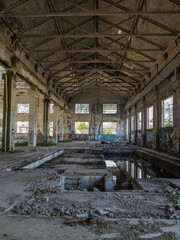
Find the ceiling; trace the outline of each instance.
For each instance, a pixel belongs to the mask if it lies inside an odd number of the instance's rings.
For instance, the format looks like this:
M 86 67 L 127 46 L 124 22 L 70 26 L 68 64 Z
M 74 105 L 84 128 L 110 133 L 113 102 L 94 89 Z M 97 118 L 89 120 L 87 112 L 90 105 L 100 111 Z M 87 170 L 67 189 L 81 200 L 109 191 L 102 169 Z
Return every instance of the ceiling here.
M 156 63 L 158 57 L 164 53 L 169 43 L 176 39 L 180 31 L 180 0 L 38 0 L 1 0 L 0 5 L 0 12 L 1 19 L 28 51 L 31 56 L 40 64 L 53 82 L 68 99 L 84 91 L 88 88 L 94 86 L 98 86 L 109 89 L 122 96 L 129 97 L 133 91 L 139 87 L 144 77 Z

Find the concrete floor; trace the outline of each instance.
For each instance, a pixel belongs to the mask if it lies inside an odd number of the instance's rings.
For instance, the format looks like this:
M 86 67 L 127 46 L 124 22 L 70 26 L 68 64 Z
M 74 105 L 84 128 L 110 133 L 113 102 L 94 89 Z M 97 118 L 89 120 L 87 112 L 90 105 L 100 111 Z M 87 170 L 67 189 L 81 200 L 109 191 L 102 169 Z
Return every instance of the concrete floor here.
M 35 150 L 27 151 L 27 148 L 20 148 L 21 152 L 1 154 L 0 161 L 0 239 L 22 240 L 26 239 L 30 240 L 39 239 L 63 239 L 67 240 L 82 239 L 94 240 L 105 239 L 117 240 L 124 239 L 168 239 L 180 239 L 180 198 L 179 179 L 138 179 L 138 183 L 143 189 L 129 190 L 125 189 L 114 192 L 100 192 L 95 187 L 94 191 L 87 191 L 86 189 L 74 188 L 67 190 L 63 189 L 60 184 L 62 174 L 67 175 L 71 174 L 78 175 L 106 175 L 108 171 L 105 166 L 102 156 L 93 155 L 84 151 L 95 146 L 93 142 L 87 145 L 81 142 L 76 143 L 58 143 L 58 145 L 51 147 L 39 147 Z M 42 167 L 31 170 L 6 171 L 9 166 L 28 157 L 35 157 L 46 152 L 50 152 L 57 149 L 65 149 L 65 153 L 56 159 L 46 163 Z

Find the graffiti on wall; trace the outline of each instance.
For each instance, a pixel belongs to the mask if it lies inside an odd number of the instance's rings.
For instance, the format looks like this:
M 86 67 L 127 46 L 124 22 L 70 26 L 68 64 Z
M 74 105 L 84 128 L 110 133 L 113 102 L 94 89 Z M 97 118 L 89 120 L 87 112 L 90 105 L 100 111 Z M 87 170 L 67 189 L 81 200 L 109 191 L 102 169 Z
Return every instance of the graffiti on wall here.
M 152 143 L 153 141 L 153 130 L 149 130 L 147 131 L 147 135 L 146 139 L 147 143 Z
M 109 134 L 104 134 L 100 135 L 100 140 L 109 141 L 122 141 L 123 140 L 122 137 L 118 136 L 119 135 Z
M 133 142 L 134 144 L 135 140 L 135 133 L 133 132 L 131 132 L 131 142 Z
M 137 132 L 137 143 L 140 144 L 141 144 L 142 140 L 142 134 L 141 136 L 142 133 L 141 132 Z
M 173 127 L 168 127 L 164 128 L 160 128 L 160 148 L 162 149 L 166 149 L 166 151 L 169 147 L 170 149 L 173 148 L 174 143 L 173 145 L 173 143 L 175 139 L 173 138 L 175 137 L 174 134 Z
M 69 133 L 68 135 L 68 139 L 70 139 L 74 141 L 84 141 L 88 140 L 88 134 L 81 134 Z

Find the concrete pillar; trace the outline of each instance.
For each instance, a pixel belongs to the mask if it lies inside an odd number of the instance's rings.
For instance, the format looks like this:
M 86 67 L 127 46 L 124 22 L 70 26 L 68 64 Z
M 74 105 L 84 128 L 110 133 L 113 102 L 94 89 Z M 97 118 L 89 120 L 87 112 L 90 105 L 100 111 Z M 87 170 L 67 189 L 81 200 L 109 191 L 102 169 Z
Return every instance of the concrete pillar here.
M 146 146 L 146 140 L 147 126 L 147 116 L 146 101 L 144 96 L 142 102 L 143 103 L 142 114 L 142 145 L 145 146 Z
M 49 140 L 49 106 L 50 100 L 46 98 L 44 100 L 44 108 L 43 123 L 43 141 L 46 145 Z
M 137 136 L 138 132 L 137 125 L 137 104 L 135 104 L 135 110 L 134 123 L 135 124 L 134 128 L 135 138 L 135 142 L 137 145 Z
M 31 88 L 29 91 L 29 128 L 28 145 L 30 147 L 34 147 L 36 146 L 37 134 L 37 105 L 36 90 L 35 88 Z
M 176 74 L 177 86 L 175 90 L 174 89 L 173 98 L 173 128 L 174 134 L 173 145 L 174 143 L 173 151 L 179 154 L 180 154 L 180 68 L 179 66 L 176 70 Z
M 40 132 L 38 133 L 43 133 L 43 120 L 44 106 L 42 93 L 41 96 L 39 93 L 38 98 L 38 107 L 37 122 L 37 130 Z
M 129 142 L 131 142 L 131 109 L 129 109 L 129 122 L 128 120 L 129 128 Z
M 56 143 L 57 143 L 58 139 L 58 133 L 59 135 L 58 130 L 58 112 L 59 106 L 55 104 L 54 105 L 53 121 L 53 142 Z
M 63 111 L 64 110 L 60 109 L 60 118 L 59 116 L 60 122 L 60 140 L 63 140 L 64 138 L 64 124 L 63 115 Z
M 9 71 L 5 74 L 4 75 L 4 94 L 3 113 L 3 129 L 2 146 L 2 150 L 5 151 L 12 151 L 15 149 L 14 144 L 15 127 L 16 121 L 15 123 L 16 109 L 16 85 L 15 76 L 13 72 Z
M 159 134 L 160 120 L 160 105 L 159 96 L 159 92 L 157 87 L 155 87 L 154 90 L 153 108 L 153 148 L 158 149 L 159 149 L 159 139 L 160 141 L 159 136 L 160 138 Z

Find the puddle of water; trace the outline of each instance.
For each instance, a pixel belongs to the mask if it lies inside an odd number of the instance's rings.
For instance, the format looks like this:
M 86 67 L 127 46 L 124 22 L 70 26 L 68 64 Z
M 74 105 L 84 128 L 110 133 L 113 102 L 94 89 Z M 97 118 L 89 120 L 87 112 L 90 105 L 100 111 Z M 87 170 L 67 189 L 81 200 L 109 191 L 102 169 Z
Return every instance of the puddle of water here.
M 169 174 L 168 174 L 157 168 L 153 168 L 153 166 L 139 159 L 127 159 L 123 160 L 119 158 L 109 159 L 105 157 L 105 162 L 107 170 L 108 168 L 112 173 L 113 177 L 114 187 L 115 190 L 128 189 L 135 189 L 133 182 L 135 183 L 134 179 L 135 180 L 138 179 L 153 178 L 157 178 L 164 177 L 169 178 L 173 176 Z

